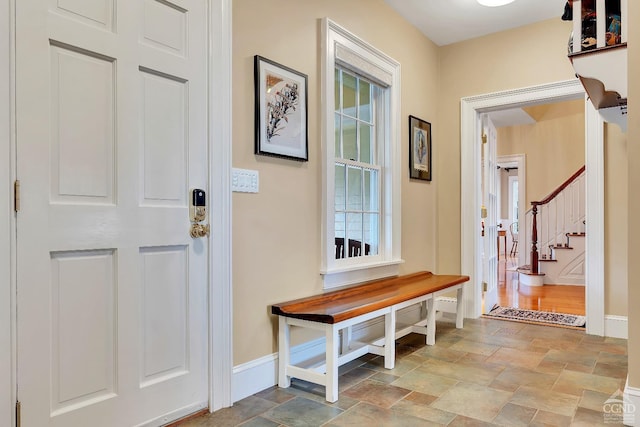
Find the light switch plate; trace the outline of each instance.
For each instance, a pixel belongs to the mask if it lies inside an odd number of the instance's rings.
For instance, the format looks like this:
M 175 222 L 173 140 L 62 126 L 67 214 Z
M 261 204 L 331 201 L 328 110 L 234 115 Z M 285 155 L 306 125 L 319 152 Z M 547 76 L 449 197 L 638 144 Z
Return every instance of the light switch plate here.
M 254 170 L 250 170 L 234 168 L 232 170 L 232 191 L 236 192 L 255 193 L 259 193 L 259 176 L 258 171 Z

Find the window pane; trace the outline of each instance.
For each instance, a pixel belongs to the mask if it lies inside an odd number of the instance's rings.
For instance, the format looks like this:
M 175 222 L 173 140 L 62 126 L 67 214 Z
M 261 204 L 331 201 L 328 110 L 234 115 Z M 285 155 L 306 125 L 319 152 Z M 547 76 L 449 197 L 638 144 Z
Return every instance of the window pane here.
M 343 79 L 343 113 L 351 116 L 356 118 L 356 78 L 344 72 L 342 73 Z
M 379 246 L 378 238 L 379 230 L 379 214 L 364 214 L 364 220 L 363 227 L 365 247 L 365 252 L 368 251 L 368 255 L 377 255 Z
M 343 117 L 342 122 L 342 133 L 343 153 L 342 158 L 346 159 L 355 160 L 357 159 L 356 131 L 356 120 Z
M 335 147 L 334 156 L 337 158 L 342 158 L 341 145 L 341 116 L 336 112 L 334 122 L 334 131 Z
M 335 253 L 335 258 L 337 259 L 345 257 L 345 230 L 346 222 L 344 213 L 335 213 L 335 239 L 334 243 Z
M 362 226 L 363 226 L 361 213 L 348 213 L 347 216 L 347 238 L 348 236 L 347 247 L 348 257 L 354 257 L 363 255 L 365 254 L 361 251 L 362 231 Z
M 349 167 L 347 171 L 348 174 L 347 179 L 348 188 L 347 193 L 348 200 L 347 201 L 347 210 L 351 211 L 356 210 L 362 210 L 362 204 L 363 199 L 362 190 L 362 169 L 359 168 Z
M 344 213 L 336 213 L 335 216 L 335 233 L 336 237 L 346 237 L 346 214 Z
M 382 175 L 380 170 L 369 168 L 384 159 L 378 159 L 376 152 L 378 143 L 385 144 L 376 140 L 379 133 L 374 124 L 377 113 L 376 97 L 380 90 L 375 84 L 364 81 L 351 72 L 336 68 L 334 76 L 335 80 L 334 91 L 335 100 L 334 131 L 334 153 L 336 160 L 334 164 L 334 223 L 335 235 L 329 238 L 334 239 L 335 259 L 380 255 L 380 230 L 382 218 L 380 197 Z M 336 159 L 344 159 L 348 164 L 341 163 Z
M 372 126 L 364 123 L 360 122 L 360 161 L 364 163 L 374 164 L 372 156 L 372 139 L 371 130 Z
M 363 211 L 378 211 L 378 171 L 374 170 L 364 170 L 364 202 Z
M 335 167 L 335 211 L 344 211 L 345 209 L 346 194 L 345 177 L 345 169 L 346 169 L 344 165 L 336 164 Z
M 359 85 L 359 95 L 360 93 L 359 104 L 360 108 L 359 109 L 360 114 L 359 117 L 361 121 L 371 122 L 371 113 L 372 109 L 371 100 L 371 86 L 367 81 L 360 80 Z
M 335 78 L 334 82 L 335 94 L 334 93 L 335 101 L 335 111 L 340 111 L 340 70 L 336 68 L 335 73 Z

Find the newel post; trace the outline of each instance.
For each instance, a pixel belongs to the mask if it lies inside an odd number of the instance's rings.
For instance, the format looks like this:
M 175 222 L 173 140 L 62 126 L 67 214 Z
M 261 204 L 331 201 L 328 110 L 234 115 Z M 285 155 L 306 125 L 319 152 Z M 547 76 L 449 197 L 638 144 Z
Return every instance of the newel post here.
M 535 274 L 539 274 L 538 265 L 538 261 L 537 238 L 537 204 L 533 204 L 532 213 L 532 237 L 531 260 L 531 273 Z

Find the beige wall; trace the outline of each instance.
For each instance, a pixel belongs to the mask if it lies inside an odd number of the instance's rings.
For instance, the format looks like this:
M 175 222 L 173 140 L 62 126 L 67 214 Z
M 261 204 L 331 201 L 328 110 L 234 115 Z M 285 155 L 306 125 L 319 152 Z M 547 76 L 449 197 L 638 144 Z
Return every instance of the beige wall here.
M 320 18 L 328 17 L 395 59 L 402 64 L 402 144 L 403 159 L 407 158 L 407 116 L 411 114 L 433 123 L 434 133 L 437 128 L 437 47 L 406 22 L 381 0 L 325 0 L 305 1 L 273 0 L 233 0 L 233 167 L 258 170 L 260 174 L 260 192 L 256 194 L 233 193 L 233 233 L 234 365 L 239 364 L 276 352 L 275 319 L 269 313 L 269 304 L 321 292 L 320 259 L 321 153 L 320 126 Z M 253 57 L 257 54 L 278 62 L 308 75 L 309 147 L 309 162 L 303 163 L 254 155 Z M 436 182 L 408 181 L 407 161 L 402 161 L 402 255 L 405 261 L 401 268 L 401 273 L 435 269 L 436 232 L 435 228 Z M 434 139 L 433 156 L 437 155 L 440 145 Z
M 628 288 L 627 271 L 628 205 L 627 144 L 627 135 L 616 125 L 605 124 L 605 228 L 604 232 L 605 246 L 605 313 L 615 315 L 626 316 L 628 312 L 627 302 Z
M 547 21 L 440 48 L 439 97 L 441 101 L 438 118 L 439 127 L 434 140 L 440 141 L 440 150 L 436 159 L 435 175 L 439 182 L 437 207 L 438 211 L 438 230 L 450 230 L 449 239 L 438 239 L 438 271 L 460 271 L 460 99 L 469 96 L 571 79 L 575 74 L 566 55 L 566 42 L 572 25 L 557 19 Z M 626 256 L 622 244 L 614 239 L 626 232 L 626 218 L 616 209 L 627 200 L 621 192 L 617 191 L 606 199 L 605 214 L 610 234 L 605 249 L 605 313 L 609 315 L 627 315 L 625 302 L 627 291 L 625 275 L 619 271 Z M 607 134 L 606 158 L 608 162 L 605 178 L 606 188 L 626 188 L 625 168 L 616 168 L 613 164 L 624 160 L 624 155 L 621 151 L 626 139 L 614 130 Z M 550 184 L 544 184 L 543 189 L 530 188 L 538 184 L 527 178 L 528 199 L 546 195 Z M 536 144 L 550 144 L 557 140 L 550 128 L 557 127 L 550 123 L 549 128 L 540 134 Z M 580 160 L 574 155 L 567 155 L 567 162 L 574 162 L 568 173 L 559 174 L 566 178 L 584 164 L 584 157 Z M 536 159 L 544 150 L 531 150 L 527 157 L 527 167 L 533 163 L 540 163 Z M 584 117 L 573 116 L 575 132 L 584 138 L 584 128 L 577 129 Z M 540 114 L 540 110 L 534 109 L 534 114 Z M 550 170 L 546 174 L 556 174 Z
M 526 154 L 526 210 L 530 209 L 530 201 L 540 201 L 585 164 L 585 156 L 584 152 L 585 142 L 584 109 L 584 101 L 580 100 L 545 105 L 536 107 L 535 119 L 538 120 L 533 124 L 498 128 L 497 155 Z
M 508 217 L 509 202 L 509 198 L 508 179 L 509 173 L 504 169 L 500 169 L 498 172 L 499 181 L 500 201 L 498 219 L 503 219 Z
M 447 230 L 447 238 L 438 240 L 438 271 L 459 272 L 460 268 L 460 101 L 463 97 L 572 79 L 575 74 L 566 55 L 566 45 L 572 23 L 563 22 L 559 18 L 447 46 L 440 48 L 440 62 L 438 94 L 439 103 L 438 124 L 434 138 L 439 147 L 434 168 L 435 178 L 439 184 L 437 206 L 438 230 Z
M 438 48 L 402 19 L 381 0 L 322 0 L 299 2 L 283 0 L 233 0 L 233 94 L 233 167 L 259 170 L 260 176 L 260 194 L 233 193 L 234 277 L 234 364 L 240 364 L 274 352 L 276 348 L 275 320 L 269 314 L 269 304 L 321 292 L 322 285 L 319 273 L 320 247 L 320 87 L 319 19 L 327 16 L 402 63 L 402 118 L 412 114 L 433 123 L 434 179 L 432 183 L 409 181 L 405 161 L 402 173 L 402 254 L 405 261 L 401 274 L 426 269 L 441 273 L 460 272 L 460 101 L 462 97 L 571 79 L 575 75 L 566 55 L 566 42 L 572 25 L 555 19 L 456 44 Z M 256 53 L 309 75 L 309 162 L 303 163 L 253 155 L 253 57 Z M 615 207 L 625 204 L 621 189 L 607 196 L 605 211 L 611 237 L 607 240 L 606 269 L 606 313 L 624 315 L 625 284 L 621 272 L 625 252 L 615 238 L 625 232 L 624 228 L 612 229 L 623 217 Z M 625 139 L 608 131 L 607 146 L 607 188 L 624 188 L 624 173 L 612 166 L 624 156 L 621 146 L 610 143 Z M 403 158 L 407 158 L 407 127 L 402 123 Z M 640 156 L 631 156 L 629 148 L 629 181 L 634 182 L 632 165 Z M 640 291 L 630 292 L 629 301 L 640 305 Z M 630 200 L 628 217 L 640 211 Z M 629 253 L 635 253 L 634 239 L 629 239 Z M 640 331 L 637 337 L 636 354 L 640 354 Z M 288 19 L 283 24 L 281 10 L 287 10 Z M 635 384 L 640 385 L 639 366 Z M 635 232 L 629 223 L 629 235 Z M 640 238 L 640 228 L 634 234 Z
M 640 263 L 637 258 L 640 253 L 640 222 L 636 219 L 640 217 L 640 197 L 638 197 L 638 188 L 640 188 L 640 80 L 635 77 L 640 75 L 640 26 L 630 25 L 628 32 L 628 81 L 629 85 L 628 124 L 628 142 L 627 148 L 628 170 L 628 218 L 633 219 L 628 226 L 628 272 L 629 284 L 628 289 L 629 325 L 628 355 L 629 365 L 629 385 L 640 389 L 640 327 L 640 309 Z M 640 17 L 640 1 L 628 1 L 628 17 Z
M 518 176 L 518 169 L 512 169 L 508 171 L 504 168 L 499 169 L 500 194 L 499 219 L 508 219 L 510 211 L 509 202 L 509 176 Z
M 584 102 L 580 100 L 533 107 L 529 112 L 538 122 L 534 124 L 498 128 L 498 155 L 526 154 L 527 190 L 527 210 L 531 201 L 542 199 L 580 168 L 584 163 Z M 627 183 L 626 136 L 617 125 L 606 125 L 605 142 L 605 314 L 627 316 Z

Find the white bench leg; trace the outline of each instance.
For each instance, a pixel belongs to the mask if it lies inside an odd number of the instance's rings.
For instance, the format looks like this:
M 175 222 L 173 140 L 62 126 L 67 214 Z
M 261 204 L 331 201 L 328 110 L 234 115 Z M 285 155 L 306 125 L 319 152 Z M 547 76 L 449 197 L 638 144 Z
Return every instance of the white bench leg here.
M 464 310 L 463 297 L 463 293 L 464 285 L 461 285 L 457 290 L 456 314 L 456 328 L 463 328 Z
M 427 326 L 426 345 L 434 345 L 435 343 L 436 320 L 435 303 L 435 299 L 436 298 L 432 297 L 427 300 L 427 323 L 426 328 Z
M 327 325 L 325 330 L 326 340 L 326 372 L 325 376 L 326 400 L 332 403 L 338 400 L 338 347 L 339 342 L 338 331 L 333 325 Z
M 352 328 L 353 327 L 349 326 L 343 329 L 342 328 L 341 339 L 341 354 L 343 354 L 347 353 L 350 348 L 350 344 L 352 337 Z
M 290 362 L 290 328 L 284 316 L 279 316 L 278 355 L 278 363 L 279 367 L 278 374 L 278 385 L 282 388 L 288 388 L 290 385 L 291 377 L 287 375 L 287 368 Z
M 385 331 L 384 354 L 384 367 L 387 369 L 393 369 L 395 365 L 395 340 L 396 318 L 396 313 L 395 309 L 392 309 L 389 314 L 385 314 Z

